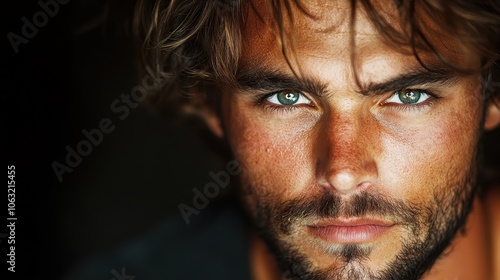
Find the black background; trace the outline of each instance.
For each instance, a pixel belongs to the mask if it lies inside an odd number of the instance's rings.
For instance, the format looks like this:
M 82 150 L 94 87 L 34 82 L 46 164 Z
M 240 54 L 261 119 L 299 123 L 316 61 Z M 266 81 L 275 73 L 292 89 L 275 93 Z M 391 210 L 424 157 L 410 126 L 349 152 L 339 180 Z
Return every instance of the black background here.
M 2 107 L 3 119 L 2 143 L 6 156 L 4 166 L 16 165 L 16 273 L 7 273 L 7 241 L 2 239 L 0 245 L 0 263 L 1 279 L 60 279 L 78 264 L 84 262 L 96 254 L 110 250 L 153 228 L 158 222 L 179 212 L 179 203 L 190 203 L 193 195 L 191 188 L 199 188 L 211 181 L 208 172 L 223 170 L 225 162 L 210 151 L 196 133 L 184 123 L 162 117 L 145 105 L 131 110 L 129 116 L 123 120 L 109 106 L 123 94 L 129 95 L 133 87 L 140 84 L 142 77 L 138 76 L 132 44 L 126 30 L 135 1 L 72 1 L 65 5 L 60 5 L 58 13 L 47 22 L 28 43 L 19 45 L 19 51 L 16 55 L 6 35 L 10 32 L 22 35 L 22 16 L 32 20 L 33 15 L 41 9 L 36 1 L 17 1 L 1 8 L 3 21 L 2 82 Z M 115 126 L 115 131 L 104 135 L 103 140 L 72 172 L 63 174 L 63 181 L 59 182 L 51 166 L 55 160 L 64 165 L 67 153 L 66 146 L 76 149 L 79 142 L 86 139 L 81 130 L 97 129 L 102 118 L 110 118 Z M 7 210 L 7 183 L 1 205 L 2 217 Z M 1 222 L 0 233 L 7 233 L 6 222 Z
M 100 252 L 110 250 L 150 229 L 160 221 L 178 212 L 177 205 L 192 200 L 191 188 L 202 186 L 209 181 L 208 171 L 224 170 L 224 161 L 215 156 L 189 127 L 177 121 L 163 118 L 145 106 L 134 109 L 124 121 L 110 109 L 110 104 L 122 94 L 130 94 L 131 89 L 140 83 L 136 70 L 134 52 L 126 30 L 134 0 L 120 1 L 73 0 L 68 4 L 59 6 L 59 12 L 26 43 L 19 46 L 19 53 L 15 54 L 7 36 L 10 31 L 21 36 L 22 16 L 30 19 L 41 9 L 36 1 L 18 1 L 1 7 L 3 24 L 2 79 L 2 143 L 5 153 L 4 169 L 6 165 L 16 165 L 16 274 L 4 273 L 9 277 L 3 279 L 60 279 L 73 267 Z M 54 160 L 64 164 L 68 145 L 74 149 L 79 142 L 86 139 L 81 130 L 96 129 L 103 118 L 110 118 L 116 128 L 112 133 L 105 134 L 103 140 L 72 172 L 63 174 L 63 182 L 59 182 L 51 166 Z M 489 182 L 498 181 L 500 150 L 498 130 L 487 135 L 487 166 Z M 7 241 L 2 239 L 0 245 L 0 270 L 7 273 Z M 0 204 L 2 214 L 7 211 L 7 203 Z M 5 185 L 4 197 L 0 199 L 6 202 L 7 194 Z M 2 224 L 0 233 L 8 233 Z

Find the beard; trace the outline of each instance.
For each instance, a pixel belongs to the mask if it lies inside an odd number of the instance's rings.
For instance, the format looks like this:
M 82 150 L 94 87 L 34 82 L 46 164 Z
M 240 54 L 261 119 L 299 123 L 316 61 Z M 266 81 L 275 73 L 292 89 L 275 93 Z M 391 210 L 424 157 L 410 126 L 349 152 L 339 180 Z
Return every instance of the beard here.
M 243 197 L 244 203 L 260 235 L 274 255 L 283 274 L 283 279 L 321 280 L 330 279 L 419 279 L 430 269 L 448 247 L 459 232 L 465 233 L 464 225 L 471 210 L 477 189 L 475 178 L 476 170 L 470 170 L 460 182 L 448 188 L 434 188 L 442 190 L 434 193 L 433 200 L 417 205 L 389 198 L 374 192 L 361 192 L 353 196 L 348 200 L 344 200 L 332 192 L 327 191 L 313 197 L 303 197 L 291 200 L 281 201 L 269 195 L 260 195 L 251 187 L 246 189 L 254 191 L 247 193 L 247 197 Z M 387 218 L 400 225 L 408 232 L 407 237 L 402 240 L 401 249 L 395 253 L 395 257 L 381 271 L 373 271 L 362 262 L 370 256 L 373 248 L 363 244 L 314 244 L 315 241 L 305 243 L 331 257 L 332 261 L 337 260 L 342 264 L 335 267 L 330 265 L 325 269 L 316 268 L 306 254 L 298 248 L 299 242 L 293 242 L 294 236 L 303 233 L 307 221 L 322 219 L 335 219 L 341 217 L 362 217 L 372 215 Z

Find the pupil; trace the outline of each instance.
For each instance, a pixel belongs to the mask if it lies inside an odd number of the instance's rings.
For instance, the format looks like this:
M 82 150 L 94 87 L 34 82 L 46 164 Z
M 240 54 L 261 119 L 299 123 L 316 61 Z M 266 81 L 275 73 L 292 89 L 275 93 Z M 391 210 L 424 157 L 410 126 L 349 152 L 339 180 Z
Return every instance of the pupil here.
M 409 90 L 407 91 L 403 91 L 399 93 L 399 98 L 402 103 L 407 104 L 412 104 L 418 102 L 419 98 L 420 100 L 421 93 L 418 91 L 413 90 Z
M 287 92 L 279 92 L 277 96 L 280 103 L 284 105 L 292 105 L 296 103 L 298 101 L 299 97 L 299 93 Z

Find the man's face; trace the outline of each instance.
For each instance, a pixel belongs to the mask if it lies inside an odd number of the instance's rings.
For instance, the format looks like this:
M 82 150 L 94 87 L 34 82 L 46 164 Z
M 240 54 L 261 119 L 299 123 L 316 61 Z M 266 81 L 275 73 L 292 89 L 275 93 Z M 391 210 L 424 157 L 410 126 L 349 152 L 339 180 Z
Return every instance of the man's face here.
M 477 148 L 481 129 L 483 106 L 479 76 L 463 76 L 439 66 L 439 59 L 422 52 L 423 61 L 438 71 L 428 72 L 409 51 L 396 51 L 384 43 L 363 12 L 358 10 L 354 35 L 349 28 L 350 7 L 347 3 L 315 1 L 309 7 L 315 17 L 307 17 L 295 8 L 293 27 L 286 22 L 286 47 L 290 63 L 303 82 L 298 81 L 281 51 L 282 45 L 269 6 L 256 2 L 256 10 L 250 9 L 247 21 L 243 28 L 243 45 L 238 76 L 241 87 L 223 93 L 222 113 L 225 132 L 235 157 L 242 165 L 242 195 L 245 206 L 285 272 L 307 279 L 344 279 L 371 278 L 411 279 L 424 273 L 448 245 L 465 221 L 475 190 Z M 476 67 L 480 60 L 444 35 L 434 41 L 449 61 L 461 67 Z M 351 34 L 355 40 L 355 56 L 352 56 Z

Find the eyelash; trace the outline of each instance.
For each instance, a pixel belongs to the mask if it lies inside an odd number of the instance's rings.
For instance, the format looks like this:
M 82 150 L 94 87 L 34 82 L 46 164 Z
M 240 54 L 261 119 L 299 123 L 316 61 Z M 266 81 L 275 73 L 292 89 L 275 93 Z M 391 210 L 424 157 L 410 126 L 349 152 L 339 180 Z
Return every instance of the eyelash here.
M 405 112 L 415 110 L 421 110 L 433 105 L 437 100 L 441 98 L 439 95 L 429 90 L 422 89 L 418 88 L 409 88 L 405 89 L 402 89 L 394 92 L 381 103 L 380 106 L 386 106 L 391 109 L 400 111 Z M 417 90 L 423 92 L 429 96 L 428 99 L 422 102 L 414 104 L 389 104 L 384 102 L 386 101 L 403 90 Z M 278 94 L 281 91 L 277 91 L 265 94 L 257 96 L 254 104 L 272 112 L 288 113 L 300 108 L 301 106 L 290 105 L 290 106 L 271 104 L 273 103 L 266 102 L 267 99 L 274 95 Z M 299 92 L 304 98 L 311 99 L 304 94 Z M 313 103 L 308 106 L 315 107 Z
M 257 96 L 255 104 L 271 112 L 286 113 L 291 112 L 303 106 L 291 105 L 290 106 L 271 104 L 273 103 L 266 102 L 266 100 L 274 95 L 278 94 L 281 91 L 274 91 L 276 92 L 268 93 L 263 95 Z M 306 95 L 300 92 L 299 92 L 303 97 L 308 99 L 311 100 Z M 308 106 L 314 107 L 314 105 L 312 104 Z
M 392 107 L 391 109 L 403 112 L 416 111 L 422 110 L 428 107 L 433 105 L 435 100 L 433 97 L 429 98 L 434 100 L 425 101 L 421 103 L 415 104 L 406 104 L 390 105 L 388 105 Z
M 441 98 L 439 95 L 429 90 L 418 88 L 405 88 L 407 89 L 402 89 L 397 91 L 393 93 L 380 104 L 382 106 L 388 106 L 392 109 L 404 112 L 422 110 L 431 106 L 439 99 Z M 395 95 L 404 90 L 408 90 L 419 91 L 424 93 L 430 97 L 426 100 L 422 102 L 414 104 L 394 104 L 386 103 L 386 101 Z

